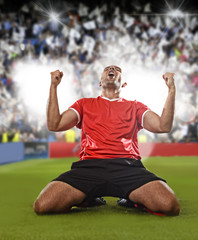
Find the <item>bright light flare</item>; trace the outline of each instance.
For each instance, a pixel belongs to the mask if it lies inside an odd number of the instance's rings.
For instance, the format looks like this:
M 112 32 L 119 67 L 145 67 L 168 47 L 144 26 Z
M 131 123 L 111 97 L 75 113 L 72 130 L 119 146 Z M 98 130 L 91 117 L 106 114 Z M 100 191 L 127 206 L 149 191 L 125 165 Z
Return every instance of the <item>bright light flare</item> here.
M 52 13 L 49 13 L 49 20 L 53 22 L 60 22 L 60 18 L 58 14 L 54 12 L 50 12 Z
M 54 7 L 52 7 L 52 5 L 50 1 L 49 0 L 48 4 L 45 4 L 41 2 L 35 2 L 34 4 L 36 9 L 40 14 L 40 15 L 44 17 L 45 20 L 46 18 L 46 22 L 50 22 L 57 23 L 63 26 L 64 26 L 63 20 L 61 19 L 61 15 L 66 11 L 63 11 L 59 13 L 56 12 Z
M 176 109 L 176 116 L 182 121 L 186 123 L 189 123 L 195 120 L 195 119 L 197 112 L 196 108 L 190 103 L 188 102 L 179 102 L 178 104 L 177 102 Z
M 19 94 L 21 99 L 25 105 L 28 111 L 29 116 L 31 117 L 35 115 L 39 117 L 43 117 L 46 115 L 46 111 L 47 101 L 49 96 L 49 92 L 51 80 L 50 72 L 60 69 L 64 74 L 61 82 L 57 89 L 59 102 L 60 112 L 66 111 L 68 107 L 73 104 L 74 101 L 76 101 L 76 94 L 72 86 L 73 74 L 73 66 L 66 62 L 63 64 L 55 64 L 55 63 L 51 65 L 34 63 L 25 63 L 20 61 L 16 64 L 14 69 L 12 73 L 13 78 L 19 88 Z
M 164 73 L 160 70 L 155 71 L 136 66 L 135 64 L 133 65 L 130 64 L 128 67 L 123 67 L 122 81 L 127 82 L 127 86 L 124 88 L 122 88 L 121 94 L 124 98 L 132 100 L 136 100 L 141 102 L 145 104 L 154 111 L 160 115 L 161 115 L 162 111 L 168 91 L 168 89 L 162 77 Z
M 185 14 L 181 11 L 178 9 L 174 9 L 176 10 L 172 10 L 166 14 L 169 16 L 175 18 L 184 18 Z

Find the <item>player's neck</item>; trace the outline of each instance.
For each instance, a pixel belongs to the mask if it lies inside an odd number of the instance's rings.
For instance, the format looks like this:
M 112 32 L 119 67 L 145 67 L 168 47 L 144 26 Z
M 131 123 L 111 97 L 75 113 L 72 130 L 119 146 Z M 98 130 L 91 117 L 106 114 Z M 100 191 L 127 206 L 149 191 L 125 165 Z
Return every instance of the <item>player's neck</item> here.
M 103 89 L 101 95 L 102 96 L 109 99 L 115 99 L 120 97 L 120 91 L 115 91 L 115 89 Z

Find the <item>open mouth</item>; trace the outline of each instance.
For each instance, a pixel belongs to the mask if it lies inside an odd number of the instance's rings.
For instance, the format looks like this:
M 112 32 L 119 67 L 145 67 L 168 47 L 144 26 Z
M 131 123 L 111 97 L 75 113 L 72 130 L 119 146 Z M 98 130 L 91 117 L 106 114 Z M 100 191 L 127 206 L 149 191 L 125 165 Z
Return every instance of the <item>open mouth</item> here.
M 115 76 L 115 74 L 113 72 L 109 72 L 108 76 L 111 78 L 114 78 Z

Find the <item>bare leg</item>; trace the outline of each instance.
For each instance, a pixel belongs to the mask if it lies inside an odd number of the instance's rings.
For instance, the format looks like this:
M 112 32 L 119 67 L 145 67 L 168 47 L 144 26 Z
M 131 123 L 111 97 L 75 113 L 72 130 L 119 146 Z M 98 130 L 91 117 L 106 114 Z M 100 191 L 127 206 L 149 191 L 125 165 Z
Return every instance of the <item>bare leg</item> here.
M 152 181 L 131 192 L 129 195 L 129 199 L 134 202 L 136 202 L 144 205 L 145 207 L 154 212 L 163 213 L 167 215 L 179 215 L 180 209 L 180 207 L 175 195 L 171 188 L 164 182 L 162 181 Z
M 34 210 L 37 214 L 54 213 L 65 213 L 69 211 L 72 206 L 79 204 L 85 199 L 86 195 L 86 194 L 79 190 L 66 183 L 59 181 L 53 181 L 48 184 L 41 192 L 35 202 L 33 208 L 34 206 Z

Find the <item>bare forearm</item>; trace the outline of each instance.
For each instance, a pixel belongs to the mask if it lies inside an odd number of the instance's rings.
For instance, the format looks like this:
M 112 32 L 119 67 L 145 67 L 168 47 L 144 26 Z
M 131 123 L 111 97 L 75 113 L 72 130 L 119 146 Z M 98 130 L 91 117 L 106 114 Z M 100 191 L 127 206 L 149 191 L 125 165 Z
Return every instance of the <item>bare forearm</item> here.
M 164 106 L 162 114 L 160 120 L 160 127 L 163 133 L 164 132 L 170 132 L 172 128 L 173 119 L 174 117 L 175 101 L 175 97 L 176 91 L 174 86 L 173 88 L 169 89 L 169 92 Z
M 64 73 L 57 70 L 53 72 L 51 72 L 51 82 L 50 91 L 47 109 L 47 125 L 49 130 L 52 131 L 65 131 L 73 127 L 77 124 L 78 120 L 78 116 L 77 115 L 73 110 L 69 109 L 68 109 L 61 114 L 60 114 L 58 102 L 57 91 L 57 87 L 61 81 L 63 74 Z
M 61 117 L 59 109 L 57 94 L 57 87 L 53 85 L 51 85 L 50 90 L 48 103 L 47 110 L 47 123 L 48 129 L 52 131 L 56 131 L 58 125 L 60 121 Z

